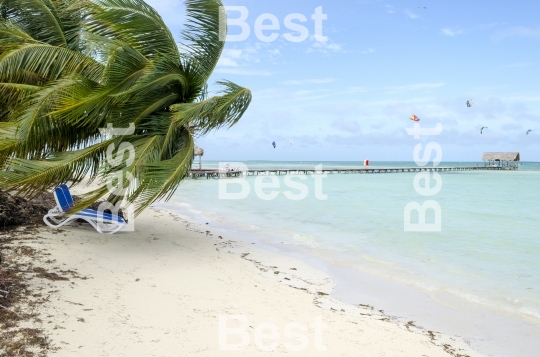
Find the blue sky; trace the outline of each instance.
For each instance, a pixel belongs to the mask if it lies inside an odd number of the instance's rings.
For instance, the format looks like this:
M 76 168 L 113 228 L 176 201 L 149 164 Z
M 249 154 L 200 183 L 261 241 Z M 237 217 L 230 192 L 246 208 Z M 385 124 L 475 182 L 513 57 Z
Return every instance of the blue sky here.
M 540 44 L 540 3 L 528 1 L 456 1 L 426 0 L 393 2 L 389 1 L 309 0 L 297 1 L 223 0 L 226 6 L 245 6 L 249 12 L 250 38 L 241 42 L 228 42 L 211 82 L 227 79 L 252 89 L 253 101 L 248 111 L 237 125 L 228 130 L 221 130 L 198 139 L 207 160 L 279 160 L 290 161 L 363 160 L 368 158 L 372 161 L 402 160 L 410 161 L 417 141 L 406 135 L 405 128 L 413 126 L 408 116 L 414 113 L 421 118 L 421 124 L 430 127 L 439 122 L 443 124 L 443 134 L 426 140 L 441 144 L 444 161 L 478 161 L 483 151 L 519 151 L 523 161 L 540 161 L 540 52 L 537 48 Z M 179 0 L 146 0 L 160 12 L 178 40 L 185 19 L 183 2 Z M 254 33 L 254 24 L 257 17 L 265 12 L 275 15 L 281 23 L 278 40 L 270 43 L 261 42 Z M 306 23 L 310 36 L 302 43 L 289 42 L 283 37 L 289 30 L 283 27 L 284 18 L 290 13 L 301 13 L 309 19 Z M 323 34 L 329 38 L 325 44 L 314 39 L 314 24 L 310 17 L 320 5 L 328 18 L 324 23 Z M 471 98 L 475 101 L 472 108 L 467 108 L 465 102 Z M 231 27 L 230 33 L 235 34 L 240 29 Z M 277 150 L 271 147 L 272 140 L 277 142 Z M 524 135 L 528 129 L 534 130 L 529 136 Z M 482 136 L 479 129 L 488 126 Z M 233 18 L 239 14 L 231 12 Z

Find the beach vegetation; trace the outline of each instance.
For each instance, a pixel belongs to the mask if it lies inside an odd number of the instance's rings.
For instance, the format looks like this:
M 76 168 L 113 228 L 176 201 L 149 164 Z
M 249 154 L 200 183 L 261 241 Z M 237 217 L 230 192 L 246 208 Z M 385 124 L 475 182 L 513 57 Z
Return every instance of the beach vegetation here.
M 223 50 L 224 42 L 220 40 L 220 12 L 224 11 L 220 0 L 186 0 L 186 23 L 178 43 L 158 12 L 141 0 L 0 0 L 0 185 L 0 189 L 13 191 L 24 196 L 33 196 L 67 182 L 75 184 L 85 180 L 99 182 L 98 187 L 80 198 L 77 207 L 82 207 L 103 198 L 114 204 L 118 202 L 133 206 L 137 214 L 153 202 L 170 198 L 181 182 L 189 173 L 193 161 L 194 139 L 213 130 L 234 125 L 242 116 L 251 102 L 251 91 L 227 80 L 218 81 L 215 95 L 209 95 L 208 83 Z M 133 128 L 122 135 L 114 135 L 114 129 Z

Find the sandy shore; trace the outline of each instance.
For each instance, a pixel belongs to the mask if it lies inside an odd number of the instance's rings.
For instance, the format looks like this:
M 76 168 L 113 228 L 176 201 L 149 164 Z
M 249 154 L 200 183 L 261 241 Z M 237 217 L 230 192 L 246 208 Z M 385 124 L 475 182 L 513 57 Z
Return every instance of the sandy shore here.
M 29 239 L 16 243 L 43 252 L 33 257 L 33 264 L 68 280 L 44 279 L 36 274 L 30 281 L 30 290 L 42 292 L 48 296 L 34 309 L 39 317 L 32 327 L 44 330 L 51 343 L 50 356 L 244 356 L 273 355 L 310 356 L 427 356 L 431 357 L 456 355 L 481 356 L 458 339 L 423 330 L 414 325 L 397 323 L 371 307 L 346 305 L 329 297 L 333 284 L 325 274 L 300 261 L 258 248 L 230 237 L 215 236 L 210 226 L 189 222 L 165 210 L 151 208 L 136 218 L 136 232 L 121 232 L 115 235 L 100 235 L 87 225 L 74 225 L 58 231 L 46 228 L 41 229 Z M 236 347 L 233 352 L 223 349 Z

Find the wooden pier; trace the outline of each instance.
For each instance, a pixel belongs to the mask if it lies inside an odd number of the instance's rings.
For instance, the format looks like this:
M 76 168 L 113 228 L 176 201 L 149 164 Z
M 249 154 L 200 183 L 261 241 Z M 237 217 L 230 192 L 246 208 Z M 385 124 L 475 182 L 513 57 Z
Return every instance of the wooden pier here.
M 288 175 L 305 175 L 328 174 L 378 174 L 383 173 L 424 172 L 445 172 L 458 171 L 515 170 L 519 169 L 517 165 L 501 166 L 490 165 L 492 166 L 472 166 L 450 167 L 403 167 L 399 168 L 395 167 L 384 168 L 380 167 L 340 168 L 306 169 L 250 169 L 242 171 L 211 169 L 192 169 L 189 176 L 195 179 L 201 178 L 205 178 L 209 179 L 214 178 L 239 177 L 244 176 L 268 176 L 273 175 L 277 176 Z

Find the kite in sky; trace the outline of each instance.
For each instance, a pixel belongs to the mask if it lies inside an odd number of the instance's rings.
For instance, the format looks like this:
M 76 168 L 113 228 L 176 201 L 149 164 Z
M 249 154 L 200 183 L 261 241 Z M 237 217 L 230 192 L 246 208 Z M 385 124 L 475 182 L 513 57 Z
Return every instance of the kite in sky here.
M 275 150 L 276 146 L 276 143 L 274 142 L 276 141 L 272 142 L 272 146 L 273 146 Z
M 471 99 L 469 100 L 467 100 L 466 105 L 467 103 L 467 107 L 472 107 L 473 103 L 473 100 Z
M 420 121 L 420 118 L 419 118 L 415 115 L 414 114 L 410 116 L 410 119 L 417 122 Z
M 482 127 L 480 131 L 481 133 L 482 134 L 483 134 L 483 130 L 486 129 L 488 129 L 488 127 Z
M 531 133 L 532 131 L 530 128 L 526 133 L 526 135 L 529 135 L 530 131 Z

